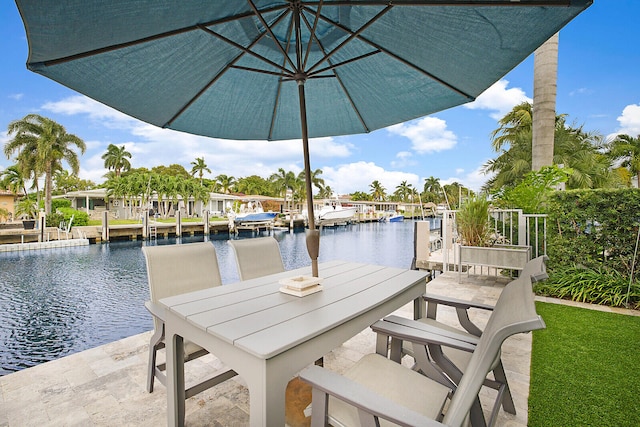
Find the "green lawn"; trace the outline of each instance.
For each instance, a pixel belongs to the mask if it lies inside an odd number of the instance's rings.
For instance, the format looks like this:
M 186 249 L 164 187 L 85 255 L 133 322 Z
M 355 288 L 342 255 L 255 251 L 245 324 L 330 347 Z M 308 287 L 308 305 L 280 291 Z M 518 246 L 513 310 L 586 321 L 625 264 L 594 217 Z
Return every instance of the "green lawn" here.
M 640 317 L 623 315 L 539 302 L 536 309 L 547 325 L 547 329 L 533 332 L 533 343 L 529 405 L 529 427 L 586 426 L 640 426 Z

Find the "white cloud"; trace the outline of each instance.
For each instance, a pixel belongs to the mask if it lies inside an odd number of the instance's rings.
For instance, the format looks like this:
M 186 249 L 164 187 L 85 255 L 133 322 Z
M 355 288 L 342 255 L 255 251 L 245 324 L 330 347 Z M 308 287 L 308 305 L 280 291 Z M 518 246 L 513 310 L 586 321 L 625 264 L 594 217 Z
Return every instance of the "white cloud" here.
M 409 139 L 412 143 L 412 149 L 420 154 L 436 152 L 452 149 L 457 144 L 457 137 L 454 132 L 447 130 L 447 126 L 446 121 L 435 117 L 425 117 L 420 119 L 405 123 L 398 124 L 387 128 L 389 132 L 403 136 Z
M 138 120 L 85 96 L 79 95 L 75 95 L 59 101 L 45 103 L 42 107 L 44 110 L 59 114 L 71 116 L 80 115 L 86 115 L 91 119 L 97 121 L 107 128 L 113 128 L 118 129 L 129 128 L 133 123 L 137 123 Z
M 584 88 L 579 88 L 570 92 L 569 91 L 569 96 L 582 95 L 589 95 L 595 92 L 591 89 L 587 88 L 582 87 Z
M 462 175 L 464 171 L 458 168 L 456 171 L 457 176 L 441 180 L 441 185 L 449 184 L 457 182 L 470 189 L 477 193 L 481 188 L 493 175 L 493 173 L 489 174 L 484 174 L 482 171 L 482 164 L 474 170 L 466 174 Z
M 620 134 L 625 134 L 629 135 L 633 137 L 640 135 L 640 104 L 632 104 L 626 106 L 623 110 L 621 115 L 617 119 L 620 124 L 620 129 L 615 133 Z
M 473 109 L 477 109 L 493 111 L 490 115 L 492 119 L 499 120 L 517 105 L 523 102 L 534 102 L 531 98 L 527 97 L 524 91 L 520 88 L 511 88 L 507 89 L 509 82 L 503 79 L 495 83 L 481 94 L 475 101 L 464 105 L 464 108 Z
M 395 189 L 403 180 L 415 187 L 419 184 L 419 178 L 417 174 L 394 171 L 388 171 L 374 163 L 361 161 L 342 165 L 335 168 L 331 167 L 323 168 L 323 176 L 326 185 L 329 185 L 337 194 L 348 194 L 357 191 L 369 192 L 370 185 L 374 180 L 378 180 L 386 190 L 388 194 L 393 193 Z
M 53 113 L 71 116 L 87 116 L 98 127 L 121 131 L 127 140 L 123 142 L 92 140 L 87 143 L 87 154 L 91 156 L 88 160 L 83 159 L 83 168 L 80 174 L 82 178 L 102 182 L 104 173 L 103 163 L 98 160 L 110 142 L 119 146 L 124 145 L 132 155 L 132 166 L 150 168 L 158 165 L 181 164 L 188 169 L 191 161 L 198 157 L 204 157 L 206 163 L 213 173 L 204 175 L 210 179 L 220 173 L 237 177 L 255 175 L 266 177 L 275 172 L 281 167 L 297 173 L 303 169 L 302 140 L 276 141 L 240 141 L 211 138 L 161 128 L 142 122 L 84 96 L 77 95 L 54 102 L 45 103 L 42 108 Z M 309 141 L 312 169 L 320 168 L 319 159 L 345 158 L 351 155 L 353 148 L 352 144 L 328 137 L 313 139 Z M 97 156 L 89 151 L 100 151 Z
M 19 101 L 24 97 L 24 94 L 22 93 L 14 93 L 16 94 L 11 94 L 8 96 L 9 98 L 14 100 Z
M 415 164 L 416 162 L 412 160 L 413 154 L 408 151 L 401 151 L 396 154 L 396 160 L 392 160 L 390 163 L 392 168 L 400 168 Z

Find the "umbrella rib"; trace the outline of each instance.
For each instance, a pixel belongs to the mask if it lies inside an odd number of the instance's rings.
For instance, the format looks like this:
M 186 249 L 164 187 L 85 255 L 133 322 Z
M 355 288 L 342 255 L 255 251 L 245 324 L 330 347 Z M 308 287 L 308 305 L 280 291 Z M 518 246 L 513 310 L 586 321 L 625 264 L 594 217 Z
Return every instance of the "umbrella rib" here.
M 262 33 L 245 48 L 241 46 L 241 53 L 238 55 L 231 61 L 206 85 L 193 97 L 174 115 L 161 127 L 165 128 L 169 126 L 188 108 L 207 90 L 232 67 L 233 67 L 236 62 L 242 58 L 247 51 L 256 44 L 266 35 L 266 33 Z M 275 21 L 278 22 L 284 18 L 288 14 L 284 13 Z M 264 70 L 255 70 L 259 72 Z M 277 75 L 282 76 L 279 72 Z
M 307 70 L 308 73 L 313 71 L 316 68 L 322 63 L 326 61 L 331 57 L 354 39 L 359 38 L 360 34 L 373 24 L 376 21 L 392 9 L 393 7 L 391 4 L 379 12 L 372 18 L 362 26 L 355 32 L 349 31 L 350 36 L 322 58 L 313 65 Z M 320 15 L 319 17 L 325 18 Z M 331 21 L 327 19 L 329 22 Z
M 338 63 L 333 64 L 329 61 L 331 65 L 308 74 L 307 76 L 308 78 L 317 77 L 321 77 L 317 75 L 330 70 L 334 70 L 337 68 L 350 63 L 355 62 L 368 57 L 382 52 L 379 50 L 374 50 L 370 52 Z
M 259 19 L 262 24 L 271 37 L 273 41 L 284 57 L 294 70 L 296 66 L 293 62 L 276 37 L 260 12 L 255 5 L 252 0 L 247 0 L 250 6 L 253 10 L 257 19 Z
M 456 87 L 409 61 L 399 56 L 361 35 L 358 35 L 357 38 L 389 56 L 401 62 L 411 68 L 421 73 L 442 85 L 463 96 L 471 101 L 476 98 Z M 322 19 L 335 26 L 349 33 L 353 34 L 353 31 L 346 27 L 324 16 L 321 16 Z
M 279 104 L 281 94 L 283 79 L 281 78 L 277 85 L 276 96 L 274 102 L 273 109 L 271 115 L 271 121 L 269 129 L 268 140 L 272 140 L 275 127 L 275 123 L 277 115 L 277 108 Z M 288 51 L 290 46 L 291 40 L 291 35 L 293 31 L 294 22 L 290 19 L 287 34 L 287 43 L 286 50 Z M 285 65 L 286 59 L 283 57 L 283 68 Z
M 249 55 L 250 55 L 280 70 L 285 74 L 291 75 L 293 73 L 286 68 L 268 59 L 267 58 L 252 51 L 249 48 L 253 46 L 255 43 L 248 47 L 245 47 L 210 29 L 206 27 L 201 27 L 202 30 L 214 36 Z M 262 33 L 258 40 L 262 38 L 262 37 L 268 33 Z M 263 72 L 268 73 L 267 70 Z
M 254 16 L 256 12 L 247 12 L 241 14 L 228 17 L 199 24 L 196 24 L 185 27 L 146 37 L 100 48 L 87 51 L 59 58 L 48 60 L 41 62 L 46 67 L 89 57 L 153 41 L 158 40 L 180 34 L 197 30 L 202 26 L 214 26 L 220 24 L 234 21 Z M 273 7 L 263 10 L 263 13 L 268 12 L 272 12 L 284 9 L 288 9 L 288 5 Z
M 322 8 L 323 0 L 321 0 L 318 5 L 316 11 L 312 28 L 310 30 L 311 37 L 309 39 L 303 63 L 302 68 L 305 69 L 307 64 L 308 59 L 311 49 L 313 40 L 316 39 L 316 33 L 317 25 L 319 21 L 319 16 Z M 308 28 L 309 25 L 305 17 L 301 15 L 303 18 Z
M 448 0 L 370 0 L 366 1 L 358 1 L 357 6 L 386 6 L 392 3 L 395 6 L 468 6 L 504 6 L 508 7 L 531 6 L 567 7 L 572 5 L 572 0 L 478 0 L 456 1 Z M 353 1 L 347 0 L 322 0 L 320 1 L 302 1 L 307 6 L 313 6 L 323 2 L 329 6 L 353 5 Z
M 350 104 L 365 132 L 370 132 L 371 130 L 360 113 L 360 109 L 356 105 L 354 101 L 339 75 L 336 71 L 336 68 L 347 63 L 353 62 L 368 56 L 370 56 L 380 52 L 378 51 L 373 51 L 356 58 L 351 59 L 339 64 L 332 65 L 325 69 L 333 71 L 333 76 L 322 76 L 316 75 L 324 70 L 320 70 L 316 71 L 313 76 L 314 79 L 323 78 L 335 78 L 342 89 Z M 316 42 L 324 55 L 327 53 L 321 41 L 316 38 Z M 309 26 L 309 23 L 304 15 L 301 15 L 307 26 Z M 331 60 L 330 58 L 326 61 L 331 64 Z

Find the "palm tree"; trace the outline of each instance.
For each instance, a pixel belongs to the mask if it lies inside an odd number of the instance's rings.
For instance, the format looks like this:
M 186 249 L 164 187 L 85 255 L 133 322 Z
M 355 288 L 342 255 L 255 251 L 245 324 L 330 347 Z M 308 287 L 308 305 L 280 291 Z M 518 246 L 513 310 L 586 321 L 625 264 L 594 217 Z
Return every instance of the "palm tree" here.
M 408 184 L 406 180 L 400 183 L 396 188 L 394 194 L 399 200 L 403 202 L 407 202 L 413 193 L 411 184 Z
M 442 194 L 442 190 L 439 178 L 431 176 L 429 178 L 425 178 L 424 181 L 423 190 L 421 194 L 422 202 L 429 202 L 437 204 L 441 202 L 443 198 Z
M 375 180 L 370 184 L 371 194 L 374 201 L 384 201 L 386 198 L 386 190 L 378 180 Z
M 318 197 L 322 199 L 331 198 L 333 194 L 333 189 L 329 186 L 323 186 L 323 187 L 318 194 Z
M 104 160 L 104 167 L 110 170 L 115 170 L 115 176 L 118 177 L 121 175 L 121 171 L 127 171 L 131 169 L 131 164 L 129 160 L 132 154 L 125 150 L 125 146 L 118 147 L 114 144 L 110 144 L 107 148 L 107 152 L 104 153 L 101 158 Z
M 526 102 L 517 106 L 500 121 L 500 127 L 492 133 L 493 139 L 492 143 L 494 150 L 500 153 L 497 157 L 486 162 L 483 166 L 483 172 L 496 174 L 483 185 L 483 191 L 498 191 L 503 188 L 516 186 L 532 168 L 532 136 L 531 105 Z M 582 127 L 573 128 L 566 125 L 566 115 L 558 115 L 555 119 L 554 153 L 553 164 L 562 164 L 566 167 L 571 169 L 571 174 L 567 183 L 567 188 L 597 188 L 610 185 L 612 173 L 609 169 L 610 163 L 606 157 L 601 152 L 603 146 L 600 135 L 584 132 Z
M 0 173 L 1 180 L 0 181 L 0 187 L 11 191 L 17 195 L 21 190 L 26 197 L 27 194 L 26 183 L 23 175 L 18 165 L 13 165 L 8 167 Z
M 283 168 L 279 168 L 277 173 L 272 174 L 269 178 L 269 181 L 271 181 L 274 189 L 279 196 L 286 199 L 288 189 L 292 192 L 291 197 L 292 195 L 291 201 L 296 200 L 296 192 L 298 189 L 298 179 L 295 174 L 291 171 L 286 172 Z
M 637 180 L 637 187 L 640 187 L 640 135 L 638 135 L 634 138 L 625 134 L 619 134 L 610 144 L 608 154 L 613 160 L 622 160 L 621 166 L 627 168 L 631 174 L 636 176 Z
M 236 179 L 232 176 L 228 176 L 223 174 L 220 174 L 215 178 L 214 191 L 218 191 L 226 194 L 230 193 L 232 189 L 236 183 Z
M 554 143 L 555 129 L 558 53 L 558 44 L 559 36 L 557 32 L 537 49 L 534 56 L 534 96 L 533 109 L 535 113 L 533 117 L 532 142 L 532 170 L 536 171 L 545 166 L 551 166 L 554 161 Z
M 205 162 L 204 157 L 198 157 L 195 159 L 196 160 L 191 162 L 192 167 L 191 171 L 191 175 L 195 177 L 196 173 L 198 176 L 200 181 L 200 185 L 202 185 L 203 179 L 203 175 L 205 171 L 209 173 L 211 173 L 211 171 L 207 166 Z
M 22 169 L 36 172 L 45 173 L 45 214 L 49 214 L 51 210 L 51 204 L 53 177 L 54 171 L 62 169 L 62 160 L 68 163 L 75 175 L 79 173 L 79 161 L 77 153 L 73 150 L 72 146 L 77 147 L 82 154 L 87 149 L 84 141 L 75 135 L 67 133 L 64 127 L 52 120 L 36 114 L 29 114 L 20 120 L 12 121 L 8 127 L 8 135 L 14 137 L 4 145 L 4 153 L 9 158 L 17 153 L 16 158 Z
M 311 172 L 311 179 L 312 185 L 316 187 L 320 192 L 323 190 L 325 184 L 324 179 L 320 178 L 320 175 L 324 172 L 320 169 L 317 169 Z M 303 170 L 298 176 L 298 178 L 302 180 L 304 182 L 306 178 Z

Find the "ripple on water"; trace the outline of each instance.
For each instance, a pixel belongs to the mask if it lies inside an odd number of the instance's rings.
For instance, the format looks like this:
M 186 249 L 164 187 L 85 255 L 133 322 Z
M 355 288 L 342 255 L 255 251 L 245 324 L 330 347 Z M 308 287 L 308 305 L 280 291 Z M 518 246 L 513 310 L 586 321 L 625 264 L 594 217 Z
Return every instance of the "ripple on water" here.
M 152 329 L 152 319 L 143 306 L 149 296 L 144 258 L 141 250 L 142 242 L 116 242 L 114 243 L 26 252 L 0 253 L 0 366 L 0 376 L 12 372 Z M 341 259 L 401 267 L 409 267 L 413 253 L 413 222 L 383 224 L 374 223 L 323 229 L 321 239 L 320 260 Z M 280 245 L 285 269 L 291 269 L 309 264 L 303 232 L 274 234 Z M 231 283 L 238 280 L 234 256 L 225 236 L 210 236 L 218 257 L 223 283 Z M 156 244 L 175 244 L 175 239 L 159 240 Z M 181 242 L 202 241 L 201 237 L 183 238 Z

